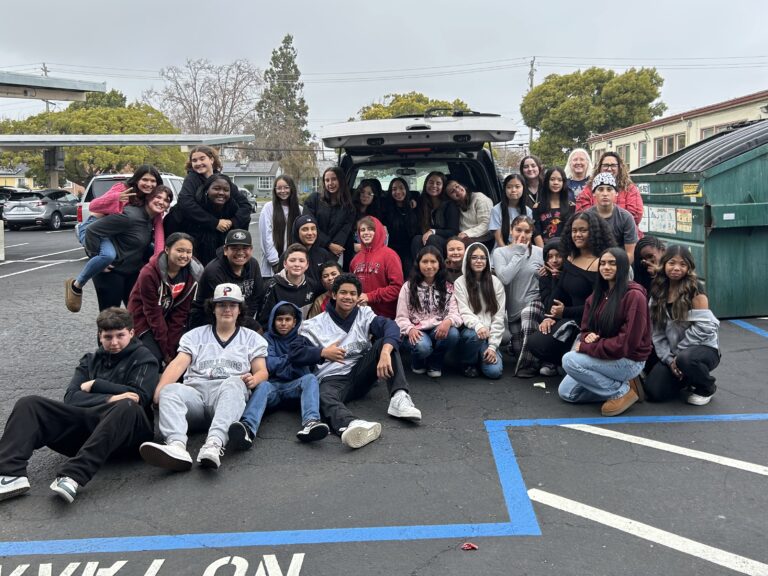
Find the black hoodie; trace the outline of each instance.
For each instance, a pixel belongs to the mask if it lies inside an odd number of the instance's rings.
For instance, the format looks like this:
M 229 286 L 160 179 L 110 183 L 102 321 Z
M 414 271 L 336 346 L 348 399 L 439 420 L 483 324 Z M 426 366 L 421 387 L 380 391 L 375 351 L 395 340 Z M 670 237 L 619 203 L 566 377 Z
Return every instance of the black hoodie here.
M 318 285 L 305 273 L 303 283 L 297 285 L 291 284 L 287 279 L 285 269 L 281 271 L 270 279 L 266 288 L 264 299 L 258 319 L 262 326 L 267 327 L 272 310 L 277 303 L 284 301 L 296 305 L 301 311 L 302 317 L 306 317 L 309 310 L 313 303 L 316 296 L 322 292 Z
M 153 418 L 152 413 L 152 405 L 154 393 L 159 378 L 158 374 L 159 368 L 157 359 L 141 342 L 134 338 L 121 352 L 113 355 L 100 346 L 95 353 L 87 353 L 82 357 L 65 393 L 64 400 L 67 404 L 80 407 L 91 407 L 104 405 L 114 395 L 130 392 L 136 393 L 139 397 L 139 401 L 151 422 Z M 94 380 L 90 393 L 81 390 L 81 384 L 90 380 Z
M 295 219 L 292 229 L 292 242 L 304 245 L 300 240 L 298 232 L 301 227 L 309 222 L 318 225 L 318 238 L 311 247 L 307 247 L 309 254 L 309 267 L 306 274 L 319 286 L 321 286 L 321 269 L 324 263 L 328 261 L 338 261 L 338 258 L 326 249 L 319 245 L 319 226 L 314 216 L 306 214 Z M 281 270 L 283 266 L 282 261 L 283 255 L 281 255 Z

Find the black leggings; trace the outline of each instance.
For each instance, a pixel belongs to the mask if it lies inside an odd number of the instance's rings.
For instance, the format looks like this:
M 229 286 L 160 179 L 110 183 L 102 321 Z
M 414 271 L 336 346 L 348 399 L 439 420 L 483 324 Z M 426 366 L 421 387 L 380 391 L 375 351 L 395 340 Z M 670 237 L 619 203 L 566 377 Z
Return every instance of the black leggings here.
M 649 400 L 654 401 L 664 401 L 677 398 L 681 390 L 690 386 L 696 394 L 703 396 L 712 396 L 716 390 L 715 379 L 710 372 L 716 368 L 720 361 L 720 354 L 718 350 L 707 346 L 695 346 L 682 350 L 676 355 L 676 365 L 683 375 L 682 380 L 678 379 L 666 364 L 658 362 L 649 373 L 644 383 L 644 389 Z
M 109 272 L 102 272 L 93 277 L 93 282 L 97 295 L 99 311 L 102 311 L 110 307 L 119 307 L 123 304 L 127 306 L 130 294 L 139 274 L 139 271 L 128 273 L 113 271 Z
M 552 327 L 549 334 L 544 334 L 537 328 L 535 332 L 529 336 L 526 344 L 529 351 L 541 361 L 547 363 L 558 365 L 562 365 L 562 357 L 571 349 L 576 338 L 579 333 L 579 329 L 574 329 L 572 336 L 567 341 L 563 342 L 554 338 L 553 335 L 563 324 L 569 321 L 568 319 L 559 319 Z

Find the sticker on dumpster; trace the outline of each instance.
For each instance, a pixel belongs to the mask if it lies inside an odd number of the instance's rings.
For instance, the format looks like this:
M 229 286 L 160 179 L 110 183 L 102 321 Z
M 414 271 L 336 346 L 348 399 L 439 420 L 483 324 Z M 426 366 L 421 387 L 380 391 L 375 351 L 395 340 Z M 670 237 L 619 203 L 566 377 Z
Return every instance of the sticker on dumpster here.
M 643 206 L 643 216 L 639 224 L 639 228 L 643 233 L 647 233 L 650 231 L 649 226 L 649 210 L 648 206 Z
M 735 213 L 724 213 L 722 219 L 725 221 L 729 221 L 735 220 Z
M 697 183 L 683 183 L 683 195 L 697 197 L 702 197 L 702 193 L 700 188 Z
M 676 208 L 658 207 L 649 207 L 649 228 L 651 232 L 661 233 L 675 235 L 677 231 L 677 227 Z
M 678 232 L 687 233 L 691 233 L 692 231 L 693 217 L 691 209 L 681 209 L 676 209 L 677 229 Z
M 640 194 L 643 195 L 650 195 L 650 184 L 648 183 L 639 183 L 637 184 Z

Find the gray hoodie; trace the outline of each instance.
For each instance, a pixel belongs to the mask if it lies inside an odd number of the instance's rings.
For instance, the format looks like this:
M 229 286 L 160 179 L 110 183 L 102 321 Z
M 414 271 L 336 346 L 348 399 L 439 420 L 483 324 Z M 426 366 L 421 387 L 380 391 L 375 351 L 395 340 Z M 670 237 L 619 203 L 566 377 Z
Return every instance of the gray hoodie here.
M 527 246 L 520 244 L 511 244 L 506 246 L 494 248 L 492 255 L 492 261 L 495 274 L 505 286 L 507 318 L 510 322 L 518 320 L 523 308 L 539 298 L 539 269 L 544 265 L 542 249 L 537 246 L 532 246 L 530 254 Z
M 677 354 L 682 350 L 695 346 L 706 346 L 719 350 L 718 330 L 719 322 L 710 309 L 691 309 L 685 322 L 673 321 L 667 313 L 667 320 L 663 328 L 654 324 L 652 335 L 653 344 L 657 355 L 662 362 L 669 365 Z M 652 300 L 648 305 L 652 305 Z

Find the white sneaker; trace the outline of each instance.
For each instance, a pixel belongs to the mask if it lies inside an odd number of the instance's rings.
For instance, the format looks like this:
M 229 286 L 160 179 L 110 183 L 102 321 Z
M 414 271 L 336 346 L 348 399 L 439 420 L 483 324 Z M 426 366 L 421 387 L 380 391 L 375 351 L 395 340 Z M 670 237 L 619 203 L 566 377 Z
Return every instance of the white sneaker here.
M 425 368 L 416 368 L 412 367 L 411 369 L 413 373 L 419 375 L 423 374 L 428 370 Z
M 421 411 L 415 407 L 413 402 L 408 393 L 403 390 L 398 390 L 391 399 L 388 409 L 388 414 L 394 417 L 414 421 L 420 421 L 422 417 Z
M 438 378 L 442 376 L 442 374 L 441 370 L 435 369 L 430 369 L 428 370 L 427 371 L 427 376 L 431 378 Z
M 687 396 L 686 400 L 688 404 L 699 406 L 707 405 L 712 399 L 712 395 L 708 396 L 703 396 L 695 393 L 691 393 Z
M 203 468 L 209 468 L 218 469 L 220 465 L 220 457 L 224 455 L 224 449 L 219 439 L 214 437 L 209 437 L 198 453 L 197 461 Z
M 50 486 L 50 489 L 54 491 L 58 495 L 68 503 L 72 503 L 76 496 L 78 487 L 79 487 L 78 483 L 71 478 L 63 476 L 65 477 L 57 477 Z
M 139 451 L 143 459 L 149 464 L 173 471 L 186 471 L 191 469 L 192 465 L 192 459 L 186 448 L 185 444 L 179 441 L 174 441 L 168 444 L 149 442 L 141 444 Z
M 380 437 L 381 433 L 381 424 L 376 422 L 370 422 L 362 420 L 353 420 L 342 433 L 341 438 L 342 443 L 347 446 L 354 449 L 362 447 L 374 441 Z
M 20 495 L 30 490 L 30 486 L 27 476 L 8 476 L 0 475 L 0 500 L 6 500 Z

